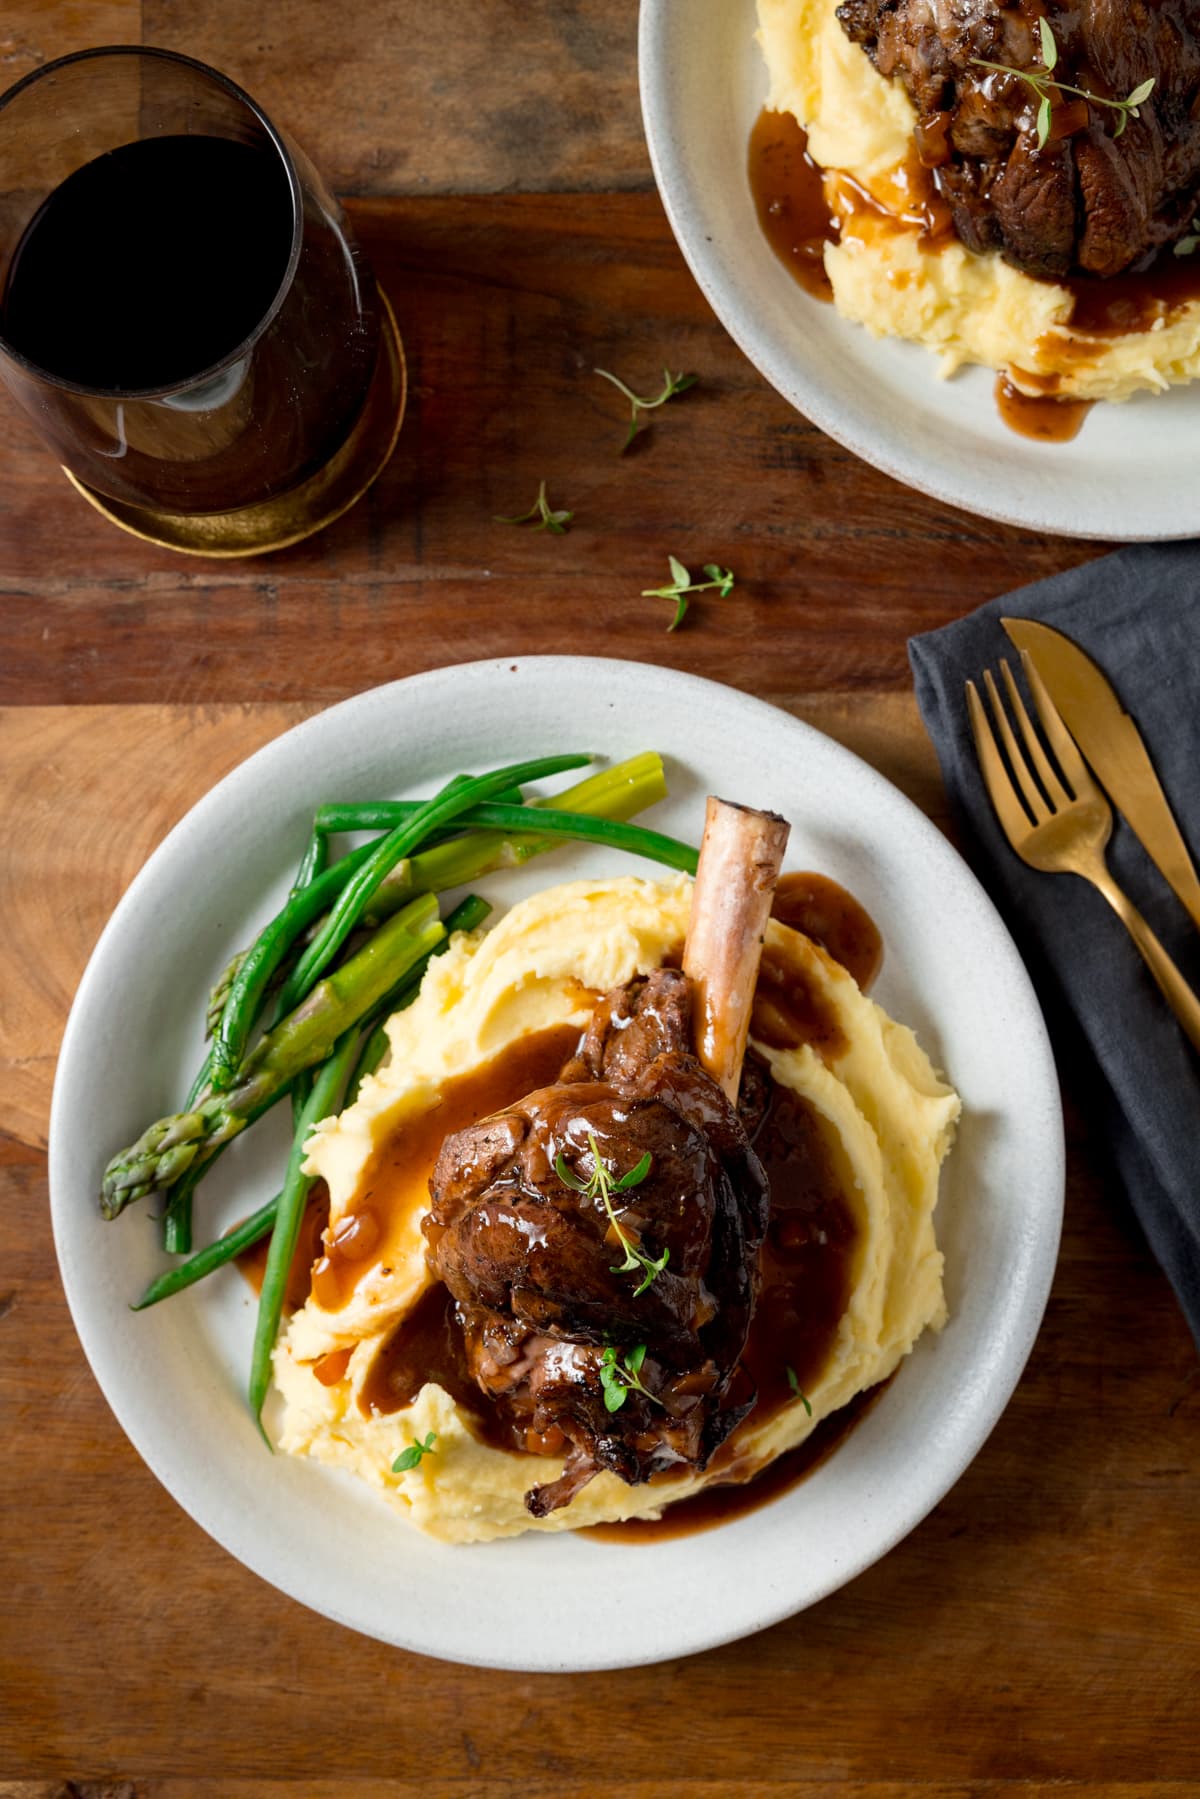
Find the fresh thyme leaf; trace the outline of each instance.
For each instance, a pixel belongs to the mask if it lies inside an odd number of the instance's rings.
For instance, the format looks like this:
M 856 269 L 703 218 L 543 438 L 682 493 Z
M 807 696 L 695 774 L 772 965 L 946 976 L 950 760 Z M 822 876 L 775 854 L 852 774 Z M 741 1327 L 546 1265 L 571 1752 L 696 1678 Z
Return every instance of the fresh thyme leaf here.
M 1193 220 L 1189 232 L 1178 240 L 1173 247 L 1173 254 L 1178 257 L 1192 254 L 1200 243 L 1200 217 Z
M 589 1183 L 581 1180 L 574 1172 L 566 1161 L 564 1155 L 560 1152 L 554 1163 L 555 1172 L 564 1185 L 581 1194 L 589 1193 Z
M 1048 73 L 1052 72 L 1057 63 L 1058 57 L 1058 46 L 1048 19 L 1043 15 L 1039 20 L 1039 29 L 1042 55 L 1045 68 Z
M 628 1389 L 626 1383 L 622 1382 L 616 1363 L 616 1351 L 611 1346 L 604 1351 L 601 1359 L 600 1376 L 606 1410 L 611 1413 L 618 1411 L 625 1403 Z
M 618 1363 L 616 1350 L 612 1345 L 606 1348 L 601 1356 L 600 1378 L 606 1408 L 611 1414 L 621 1409 L 630 1390 L 637 1390 L 652 1403 L 661 1406 L 662 1402 L 640 1380 L 640 1372 L 648 1350 L 646 1344 L 639 1344 L 624 1354 L 623 1365 Z
M 1114 140 L 1122 135 L 1130 117 L 1139 118 L 1139 108 L 1150 96 L 1156 84 L 1155 77 L 1148 78 L 1136 85 L 1124 99 L 1114 99 L 1053 79 L 1050 73 L 1058 62 L 1058 47 L 1048 20 L 1042 16 L 1039 25 L 1044 70 L 1026 69 L 978 58 L 971 59 L 973 65 L 1019 79 L 1032 89 L 1039 99 L 1036 118 L 1038 147 L 1044 148 L 1049 138 L 1051 127 L 1050 89 L 1077 96 L 1096 106 L 1108 108 L 1118 114 L 1113 134 Z
M 392 1465 L 392 1473 L 404 1473 L 416 1467 L 425 1455 L 433 1453 L 436 1440 L 436 1433 L 431 1431 L 424 1440 L 417 1439 L 398 1455 Z
M 665 1268 L 669 1259 L 669 1247 L 655 1260 L 638 1249 L 621 1226 L 611 1200 L 612 1190 L 625 1191 L 643 1182 L 653 1165 L 649 1151 L 623 1176 L 615 1180 L 602 1160 L 594 1134 L 589 1130 L 587 1137 L 593 1164 L 593 1174 L 585 1183 L 572 1170 L 561 1152 L 554 1160 L 555 1173 L 564 1184 L 593 1203 L 600 1201 L 625 1256 L 624 1261 L 613 1268 L 611 1272 L 635 1272 L 641 1270 L 644 1278 L 634 1292 L 635 1299 L 645 1291 Z
M 495 515 L 495 522 L 503 522 L 515 525 L 532 524 L 535 530 L 547 530 L 552 534 L 561 535 L 566 533 L 574 516 L 573 510 L 551 510 L 546 495 L 546 483 L 544 479 L 540 484 L 537 499 L 528 511 L 521 515 Z
M 635 1166 L 615 1182 L 615 1187 L 622 1192 L 641 1184 L 649 1173 L 652 1159 L 648 1150 Z
M 789 1386 L 794 1396 L 800 1399 L 810 1417 L 812 1416 L 812 1406 L 800 1386 L 795 1370 L 788 1364 L 785 1369 Z
M 625 439 L 621 447 L 621 453 L 625 452 L 643 426 L 642 414 L 656 409 L 697 382 L 698 377 L 693 374 L 672 375 L 669 369 L 664 369 L 664 387 L 656 397 L 642 398 L 634 394 L 624 382 L 607 370 L 596 368 L 592 371 L 612 383 L 631 404 L 631 422 Z
M 716 586 L 721 597 L 728 597 L 735 584 L 734 577 L 731 570 L 723 570 L 715 563 L 704 564 L 704 572 Z
M 724 570 L 714 563 L 704 564 L 703 571 L 709 578 L 702 582 L 693 581 L 690 572 L 674 555 L 668 556 L 672 582 L 660 588 L 642 591 L 642 597 L 656 597 L 675 600 L 676 604 L 675 614 L 667 628 L 668 632 L 674 631 L 683 622 L 691 595 L 715 588 L 722 597 L 728 597 L 735 584 L 735 578 L 731 570 Z

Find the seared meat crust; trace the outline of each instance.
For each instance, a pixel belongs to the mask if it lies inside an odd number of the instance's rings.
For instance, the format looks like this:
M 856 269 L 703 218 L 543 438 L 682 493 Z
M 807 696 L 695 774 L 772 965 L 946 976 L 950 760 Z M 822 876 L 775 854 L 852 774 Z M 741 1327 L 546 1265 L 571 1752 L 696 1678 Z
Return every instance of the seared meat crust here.
M 600 1001 L 585 1039 L 556 1084 L 447 1139 L 431 1180 L 432 1206 L 424 1225 L 431 1262 L 455 1299 L 475 1380 L 528 1442 L 567 1448 L 563 1478 L 526 1496 L 537 1516 L 565 1503 L 602 1467 L 635 1484 L 669 1467 L 701 1467 L 753 1404 L 754 1390 L 737 1369 L 757 1297 L 759 1251 L 767 1223 L 768 1184 L 738 1114 L 691 1054 L 690 984 L 678 970 L 662 969 L 614 990 Z M 583 1185 L 594 1173 L 592 1139 L 614 1184 L 610 1199 L 622 1235 L 653 1261 L 668 1253 L 667 1264 L 639 1294 L 642 1270 L 622 1271 L 623 1247 L 602 1203 L 568 1186 L 554 1170 L 559 1157 Z M 600 1373 L 606 1349 L 623 1358 L 642 1344 L 646 1355 L 637 1374 L 647 1393 L 630 1386 L 618 1411 L 608 1411 Z M 649 1171 L 640 1183 L 621 1192 L 614 1185 L 649 1153 Z
M 974 251 L 998 250 L 1009 262 L 1035 276 L 1060 278 L 1077 273 L 1105 277 L 1138 268 L 1188 230 L 1195 215 L 1200 184 L 1200 0 L 1037 0 L 844 0 L 837 13 L 843 27 L 885 76 L 901 79 L 919 113 L 918 142 L 937 144 L 944 158 L 933 171 L 934 185 L 951 207 L 956 233 Z M 979 60 L 1040 72 L 1038 19 L 1044 12 L 1059 48 L 1053 79 L 1105 98 L 1123 98 L 1152 76 L 1155 90 L 1118 138 L 1119 114 L 1055 91 L 1051 140 L 1041 149 L 1036 142 L 1037 96 L 1025 81 L 978 67 Z

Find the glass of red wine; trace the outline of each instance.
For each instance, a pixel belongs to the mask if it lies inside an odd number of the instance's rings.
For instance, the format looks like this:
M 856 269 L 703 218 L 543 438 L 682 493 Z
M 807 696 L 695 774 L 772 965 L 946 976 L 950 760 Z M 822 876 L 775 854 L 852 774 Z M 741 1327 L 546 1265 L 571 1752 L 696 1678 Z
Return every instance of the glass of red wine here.
M 83 52 L 43 66 L 0 97 L 0 376 L 71 475 L 100 509 L 144 535 L 217 554 L 246 553 L 305 535 L 358 496 L 391 450 L 403 404 L 402 359 L 391 316 L 338 205 L 304 155 L 230 79 L 197 61 L 158 49 L 117 46 Z

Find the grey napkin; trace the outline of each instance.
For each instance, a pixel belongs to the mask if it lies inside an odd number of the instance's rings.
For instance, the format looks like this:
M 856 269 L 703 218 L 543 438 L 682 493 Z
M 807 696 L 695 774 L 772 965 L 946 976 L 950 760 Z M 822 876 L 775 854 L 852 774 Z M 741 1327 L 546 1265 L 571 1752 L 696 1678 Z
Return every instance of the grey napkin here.
M 1098 892 L 1076 876 L 1040 874 L 1026 867 L 1009 847 L 992 812 L 973 750 L 963 684 L 1006 656 L 1017 673 L 1020 657 L 999 625 L 1000 616 L 1029 616 L 1059 628 L 1095 658 L 1139 727 L 1188 845 L 1200 866 L 1200 543 L 1130 548 L 987 604 L 955 624 L 909 641 L 919 707 L 938 754 L 949 795 L 969 829 L 972 861 L 1020 945 L 1047 1010 L 1061 1067 L 1068 1056 L 1094 1057 L 1101 1102 L 1090 1121 L 1110 1142 L 1113 1160 L 1150 1245 L 1167 1274 L 1200 1346 L 1200 1064 L 1119 920 Z M 1110 870 L 1159 936 L 1192 986 L 1200 989 L 1200 936 L 1128 827 L 1118 817 L 1108 852 Z M 1055 1013 L 1059 998 L 1078 1025 L 1078 1034 Z

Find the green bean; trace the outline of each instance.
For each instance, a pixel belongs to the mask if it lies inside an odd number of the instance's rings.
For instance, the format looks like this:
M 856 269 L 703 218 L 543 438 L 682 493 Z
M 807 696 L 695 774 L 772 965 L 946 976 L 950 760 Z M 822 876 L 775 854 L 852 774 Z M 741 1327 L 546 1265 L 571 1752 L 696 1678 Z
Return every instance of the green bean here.
M 304 952 L 284 987 L 280 1006 L 290 1008 L 299 1000 L 327 966 L 361 918 L 372 894 L 392 867 L 431 832 L 467 810 L 471 804 L 489 799 L 509 786 L 580 766 L 592 759 L 588 756 L 568 755 L 532 760 L 498 769 L 441 792 L 372 847 L 371 855 L 345 886 L 316 937 Z
M 270 1448 L 260 1417 L 271 1377 L 271 1359 L 282 1315 L 287 1281 L 310 1188 L 314 1178 L 303 1173 L 306 1140 L 317 1122 L 337 1109 L 357 1048 L 357 1032 L 351 1029 L 338 1042 L 332 1054 L 320 1068 L 294 1134 L 285 1180 L 276 1204 L 275 1217 L 260 1294 L 251 1365 L 248 1395 L 253 1417 Z
M 574 812 L 518 806 L 495 803 L 477 804 L 458 821 L 479 834 L 519 832 L 530 837 L 547 836 L 568 837 L 645 857 L 694 875 L 698 851 L 692 846 L 644 827 Z M 342 821 L 336 828 L 342 830 L 390 828 L 403 820 L 412 807 L 406 802 L 391 802 L 358 807 L 348 806 L 329 809 Z
M 375 846 L 368 844 L 348 853 L 303 889 L 293 889 L 281 911 L 270 921 L 246 953 L 234 977 L 210 1055 L 212 1089 L 222 1093 L 234 1084 L 251 1030 L 258 1019 L 269 983 L 300 934 L 322 914 L 352 877 L 368 860 Z
M 147 1308 L 186 1289 L 238 1256 L 262 1239 L 273 1228 L 278 1200 L 277 1194 L 234 1229 L 189 1257 L 186 1261 L 177 1263 L 151 1282 L 130 1309 L 136 1311 Z

